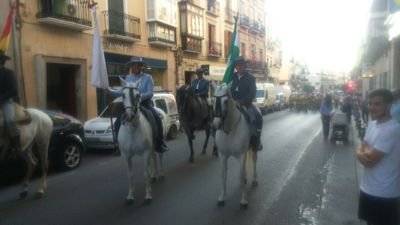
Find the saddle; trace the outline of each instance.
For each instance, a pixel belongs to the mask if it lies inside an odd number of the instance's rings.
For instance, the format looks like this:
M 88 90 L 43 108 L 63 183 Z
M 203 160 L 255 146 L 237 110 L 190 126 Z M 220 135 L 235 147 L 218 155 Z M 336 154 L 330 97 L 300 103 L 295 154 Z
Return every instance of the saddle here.
M 32 120 L 31 116 L 30 115 L 24 107 L 16 103 L 14 103 L 15 107 L 15 120 L 17 124 L 27 124 L 31 122 Z M 1 112 L 0 110 L 0 117 L 2 121 L 4 119 L 2 110 Z
M 159 134 L 158 133 L 157 124 L 155 119 L 151 111 L 142 106 L 140 106 L 140 110 L 144 116 L 149 122 L 151 126 L 153 135 L 153 140 L 155 144 L 158 139 L 158 135 L 161 135 Z

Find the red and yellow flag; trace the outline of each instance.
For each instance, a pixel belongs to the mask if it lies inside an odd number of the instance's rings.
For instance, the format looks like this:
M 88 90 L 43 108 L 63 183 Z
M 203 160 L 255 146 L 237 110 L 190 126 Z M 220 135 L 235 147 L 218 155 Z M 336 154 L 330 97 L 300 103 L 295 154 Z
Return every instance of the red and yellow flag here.
M 15 7 L 11 7 L 7 17 L 6 23 L 3 31 L 1 36 L 0 37 L 0 51 L 6 52 L 8 47 L 9 42 L 11 33 L 11 29 L 12 21 L 13 14 Z

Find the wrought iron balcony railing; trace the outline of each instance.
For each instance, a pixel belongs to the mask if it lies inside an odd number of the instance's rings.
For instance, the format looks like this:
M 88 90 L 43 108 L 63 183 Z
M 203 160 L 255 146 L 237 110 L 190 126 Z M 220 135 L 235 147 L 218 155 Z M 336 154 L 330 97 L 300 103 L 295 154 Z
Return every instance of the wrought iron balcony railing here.
M 117 39 L 130 42 L 140 41 L 141 37 L 140 20 L 141 19 L 134 16 L 115 11 L 111 10 L 103 11 L 104 18 L 106 26 L 106 28 L 104 31 L 104 35 L 110 38 Z
M 208 56 L 217 57 L 221 57 L 222 55 L 222 44 L 217 42 L 209 41 L 208 43 L 207 41 L 208 50 L 207 54 Z
M 260 23 L 257 21 L 253 21 L 255 20 L 251 21 L 250 26 L 250 31 L 256 33 L 260 32 Z
M 240 18 L 239 23 L 240 21 L 240 26 L 244 28 L 248 28 L 250 25 L 250 21 L 249 17 L 245 15 L 241 15 Z
M 200 53 L 202 48 L 202 40 L 200 39 L 195 38 L 188 36 L 182 36 L 182 50 L 186 52 L 195 53 Z
M 91 29 L 92 23 L 91 12 L 89 8 L 89 1 L 75 0 L 38 0 L 38 9 L 37 17 L 39 22 L 45 23 L 77 30 L 86 30 Z

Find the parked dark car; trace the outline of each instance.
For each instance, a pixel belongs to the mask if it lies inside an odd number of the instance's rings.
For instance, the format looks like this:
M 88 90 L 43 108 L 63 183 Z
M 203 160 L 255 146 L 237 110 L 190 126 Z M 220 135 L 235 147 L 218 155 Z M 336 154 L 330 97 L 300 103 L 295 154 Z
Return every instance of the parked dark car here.
M 60 169 L 69 170 L 77 168 L 80 164 L 82 160 L 82 153 L 86 150 L 86 146 L 84 137 L 84 133 L 83 124 L 77 119 L 64 113 L 47 110 L 43 110 L 53 121 L 54 125 L 49 147 L 49 158 L 50 164 Z

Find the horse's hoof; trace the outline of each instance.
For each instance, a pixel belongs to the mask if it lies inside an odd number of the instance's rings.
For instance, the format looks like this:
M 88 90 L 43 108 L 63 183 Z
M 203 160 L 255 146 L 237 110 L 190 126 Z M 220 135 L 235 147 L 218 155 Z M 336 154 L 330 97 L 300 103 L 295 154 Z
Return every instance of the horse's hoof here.
M 24 191 L 19 194 L 19 199 L 23 199 L 27 197 L 28 193 L 28 191 Z
M 245 210 L 248 208 L 248 204 L 246 203 L 241 203 L 240 205 L 240 209 Z
M 152 177 L 154 178 L 151 178 L 151 183 L 156 183 L 157 182 L 157 178 L 156 177 Z
M 217 204 L 218 207 L 221 207 L 225 206 L 225 201 L 218 201 Z
M 152 203 L 152 199 L 145 199 L 144 202 L 145 205 L 150 205 Z
M 42 192 L 36 192 L 34 198 L 36 199 L 40 199 L 44 197 L 46 195 Z
M 134 199 L 126 199 L 125 201 L 125 205 L 132 205 L 134 203 Z
M 253 187 L 257 187 L 258 185 L 258 181 L 253 181 L 252 184 Z

